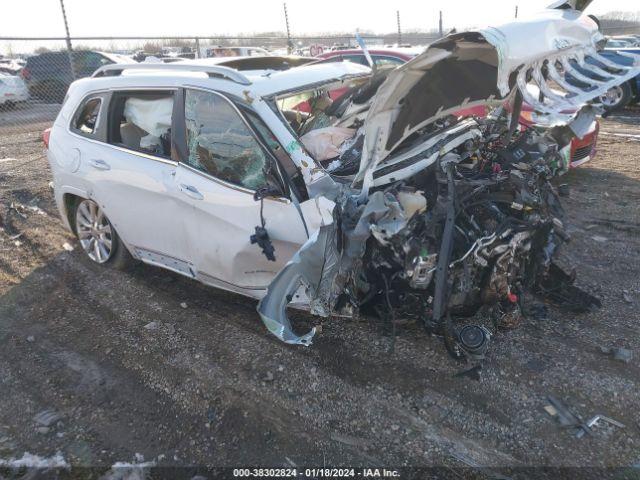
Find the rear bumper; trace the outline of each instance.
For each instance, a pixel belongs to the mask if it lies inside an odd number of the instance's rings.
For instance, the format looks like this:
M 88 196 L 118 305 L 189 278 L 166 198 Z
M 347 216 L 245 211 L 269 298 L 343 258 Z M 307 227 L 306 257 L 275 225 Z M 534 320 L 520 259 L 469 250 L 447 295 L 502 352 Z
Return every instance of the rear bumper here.
M 10 102 L 13 103 L 26 102 L 29 98 L 29 93 L 25 91 L 17 93 L 8 93 L 0 94 L 0 105 L 5 104 Z

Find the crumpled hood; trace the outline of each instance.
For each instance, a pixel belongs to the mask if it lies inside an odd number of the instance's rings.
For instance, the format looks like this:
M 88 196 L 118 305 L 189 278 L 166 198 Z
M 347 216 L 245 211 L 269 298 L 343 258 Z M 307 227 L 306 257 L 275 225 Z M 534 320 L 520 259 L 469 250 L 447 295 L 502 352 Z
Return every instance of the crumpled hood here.
M 400 259 L 396 266 L 401 289 L 434 286 L 426 300 L 432 310 L 426 324 L 430 330 L 438 326 L 452 352 L 456 336 L 451 333 L 448 314 L 450 285 L 467 285 L 470 272 L 490 268 L 475 281 L 479 291 L 469 295 L 496 300 L 500 298 L 514 305 L 509 279 L 510 265 L 518 264 L 532 250 L 531 236 L 545 239 L 545 264 L 535 267 L 542 289 L 549 292 L 560 284 L 549 273 L 551 257 L 560 241 L 566 241 L 558 197 L 548 180 L 550 156 L 554 156 L 556 141 L 534 128 L 522 132 L 522 143 L 531 140 L 532 151 L 510 139 L 512 122 L 498 111 L 487 118 L 485 128 L 473 119 L 435 128 L 389 162 L 412 162 L 403 168 L 410 175 L 400 179 L 394 169 L 394 185 L 384 190 L 368 191 L 374 184 L 374 170 L 411 134 L 445 116 L 479 105 L 501 105 L 513 101 L 513 118 L 522 99 L 538 113 L 537 123 L 568 123 L 576 135 L 592 122 L 595 108 L 584 105 L 613 87 L 640 73 L 640 56 L 626 54 L 634 64 L 621 65 L 598 55 L 596 46 L 602 37 L 595 22 L 575 8 L 577 2 L 583 7 L 589 0 L 569 0 L 533 18 L 473 32 L 455 34 L 439 40 L 412 61 L 390 72 L 371 100 L 364 126 L 364 143 L 359 171 L 352 186 L 334 183 L 319 198 L 325 198 L 326 216 L 333 219 L 316 231 L 273 280 L 257 309 L 268 329 L 286 343 L 310 345 L 315 329 L 301 336 L 294 332 L 285 310 L 300 288 L 308 295 L 311 313 L 330 316 L 343 293 L 357 302 L 345 304 L 342 309 L 357 307 L 384 292 L 383 307 L 392 310 L 389 292 L 389 254 Z M 497 158 L 496 162 L 470 162 L 464 166 L 472 176 L 458 176 L 458 163 L 462 162 L 468 140 L 478 140 L 483 158 Z M 374 248 L 399 242 L 394 250 L 373 261 L 365 258 L 370 237 L 375 237 Z M 407 216 L 412 196 L 429 204 L 428 214 Z M 495 150 L 492 125 L 505 134 L 506 145 Z M 472 238 L 455 234 L 459 217 L 464 218 Z M 430 179 L 415 179 L 421 170 L 437 161 L 440 166 L 429 174 Z M 464 256 L 450 263 L 455 242 L 463 242 Z M 401 179 L 415 178 L 408 185 L 409 202 L 403 204 Z M 449 285 L 449 269 L 458 268 L 460 277 Z M 503 243 L 492 248 L 487 259 L 480 256 L 494 240 Z M 486 227 L 477 226 L 476 218 L 492 219 Z M 518 228 L 506 227 L 505 219 L 511 219 Z M 496 266 L 508 268 L 496 278 Z M 409 221 L 423 222 L 413 225 L 401 235 Z M 575 304 L 592 304 L 582 296 Z M 473 212 L 463 216 L 456 213 L 472 208 Z M 523 223 L 529 224 L 529 232 L 521 231 Z M 371 283 L 360 274 L 369 271 Z M 425 314 L 425 303 L 415 307 Z M 399 296 L 397 302 L 406 302 L 409 297 Z M 353 297 L 356 290 L 362 290 L 363 296 Z M 508 189 L 513 197 L 504 201 Z M 534 214 L 523 207 L 528 202 Z M 514 188 L 503 189 L 503 181 Z M 525 266 L 522 275 L 530 278 Z M 463 264 L 468 257 L 473 266 Z M 421 193 L 432 193 L 431 200 Z M 459 304 L 465 305 L 466 293 Z M 488 234 L 497 225 L 501 229 Z
M 576 112 L 587 102 L 638 74 L 640 61 L 636 58 L 634 67 L 622 66 L 600 56 L 597 52 L 597 43 L 603 38 L 595 21 L 577 9 L 547 9 L 532 18 L 515 21 L 496 27 L 450 35 L 430 45 L 425 52 L 391 72 L 374 97 L 365 124 L 365 139 L 359 172 L 354 182 L 363 181 L 363 195 L 367 194 L 375 167 L 412 133 L 439 119 L 462 109 L 479 105 L 501 105 L 517 85 L 525 100 L 539 113 L 538 122 L 552 124 L 568 110 Z M 604 68 L 616 68 L 615 74 Z

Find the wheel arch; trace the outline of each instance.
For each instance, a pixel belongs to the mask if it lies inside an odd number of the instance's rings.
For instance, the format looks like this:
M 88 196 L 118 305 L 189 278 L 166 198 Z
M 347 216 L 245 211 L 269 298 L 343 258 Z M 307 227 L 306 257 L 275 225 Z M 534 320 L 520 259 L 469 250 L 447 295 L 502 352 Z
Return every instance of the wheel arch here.
M 92 200 L 95 202 L 99 202 L 86 192 L 73 187 L 66 187 L 68 188 L 63 188 L 59 197 L 59 209 L 63 221 L 71 232 L 77 236 L 74 214 L 76 206 L 83 200 Z M 124 247 L 133 258 L 139 258 L 135 255 L 135 251 L 129 244 L 120 234 L 113 224 L 112 227 L 118 236 L 120 241 Z M 100 205 L 103 210 L 105 209 Z
M 86 196 L 82 196 L 76 193 L 67 192 L 63 194 L 62 198 L 63 216 L 68 224 L 71 231 L 77 235 L 75 223 L 73 216 L 75 209 L 79 202 L 86 199 Z

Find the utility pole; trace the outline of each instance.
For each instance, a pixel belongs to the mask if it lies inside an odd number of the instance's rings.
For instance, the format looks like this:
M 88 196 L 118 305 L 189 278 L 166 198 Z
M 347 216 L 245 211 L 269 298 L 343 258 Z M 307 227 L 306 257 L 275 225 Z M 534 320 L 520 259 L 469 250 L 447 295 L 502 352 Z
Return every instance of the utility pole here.
M 439 36 L 442 37 L 443 37 L 443 18 L 442 11 L 439 11 Z
M 74 61 L 73 62 L 72 46 L 68 24 L 64 3 L 64 0 L 60 0 L 60 3 L 64 22 L 66 34 L 66 42 L 68 57 L 70 64 L 71 73 L 74 80 L 77 78 L 76 75 Z
M 397 11 L 397 33 L 398 31 L 397 43 L 399 48 L 402 43 L 401 23 L 400 21 L 400 13 L 398 9 Z
M 516 5 L 515 8 L 515 17 L 517 20 L 518 16 L 518 5 Z
M 287 37 L 287 50 L 289 54 L 291 54 L 293 50 L 293 43 L 291 39 L 290 29 L 288 15 L 287 6 L 286 1 L 283 5 L 284 7 L 284 11 L 286 27 Z

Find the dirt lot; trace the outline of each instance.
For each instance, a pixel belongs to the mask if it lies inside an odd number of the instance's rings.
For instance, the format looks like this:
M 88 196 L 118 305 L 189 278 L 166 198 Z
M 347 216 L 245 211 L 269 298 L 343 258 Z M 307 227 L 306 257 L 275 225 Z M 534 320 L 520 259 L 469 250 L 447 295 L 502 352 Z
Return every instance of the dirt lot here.
M 453 376 L 465 367 L 448 357 L 440 340 L 428 337 L 420 327 L 400 329 L 393 354 L 388 352 L 390 337 L 374 320 L 327 319 L 311 348 L 284 345 L 264 330 L 251 300 L 207 287 L 165 271 L 142 265 L 127 273 L 102 269 L 85 261 L 73 237 L 61 227 L 48 186 L 50 172 L 40 144 L 40 123 L 27 134 L 0 130 L 0 393 L 0 459 L 21 457 L 25 451 L 47 458 L 59 451 L 70 464 L 108 468 L 117 461 L 133 461 L 137 453 L 159 465 L 190 466 L 189 476 L 203 466 L 445 465 L 450 466 L 487 465 L 497 471 L 516 466 L 628 466 L 640 463 L 640 338 L 637 313 L 640 298 L 640 137 L 640 122 L 640 111 L 630 111 L 602 122 L 598 158 L 560 179 L 572 186 L 566 202 L 573 240 L 563 251 L 563 264 L 576 266 L 579 285 L 602 298 L 601 310 L 576 316 L 550 308 L 548 318 L 526 320 L 519 328 L 496 335 L 480 382 Z M 563 400 L 586 420 L 598 412 L 621 421 L 626 427 L 597 426 L 593 435 L 578 440 L 560 427 L 542 410 L 550 393 Z M 623 346 L 636 354 L 629 364 L 616 361 L 601 353 L 599 346 Z M 33 418 L 45 410 L 59 417 L 45 426 Z M 62 247 L 66 241 L 76 248 L 71 252 Z

